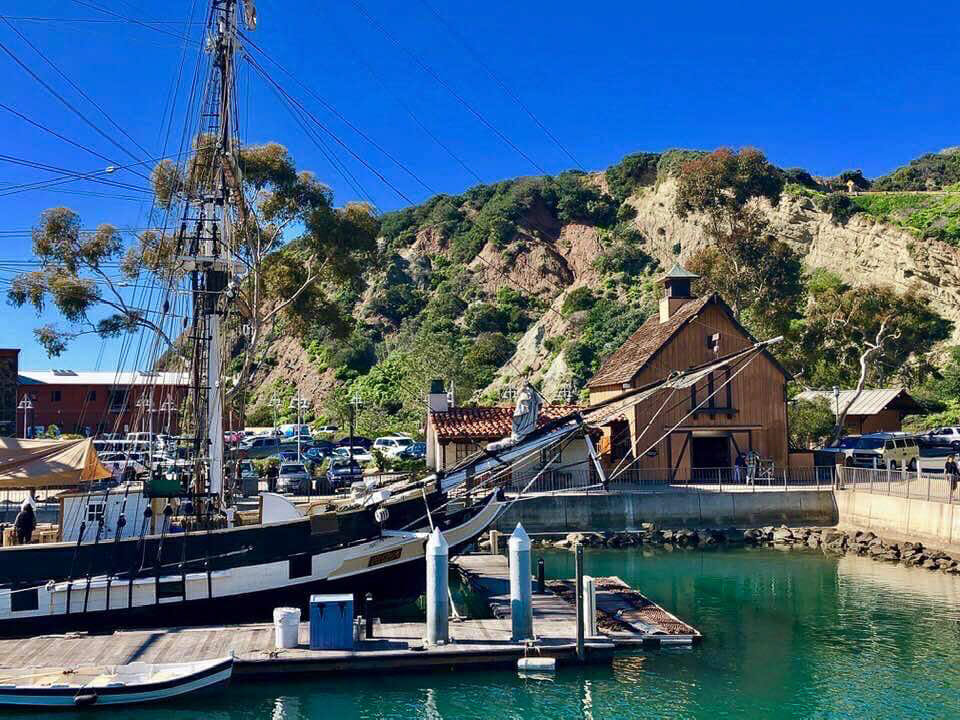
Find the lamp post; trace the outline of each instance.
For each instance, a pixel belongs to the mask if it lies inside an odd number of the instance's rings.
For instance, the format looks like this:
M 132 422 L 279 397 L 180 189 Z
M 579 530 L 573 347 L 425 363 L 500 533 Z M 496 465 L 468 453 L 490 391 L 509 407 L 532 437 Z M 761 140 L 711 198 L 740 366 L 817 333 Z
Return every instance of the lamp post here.
M 273 435 L 277 436 L 277 413 L 282 404 L 282 399 L 278 393 L 275 393 L 272 397 L 269 403 L 273 410 Z
M 841 434 L 840 421 L 840 410 L 839 406 L 840 390 L 838 386 L 833 386 L 832 389 L 835 402 L 836 435 L 837 435 L 838 440 Z
M 23 415 L 24 419 L 23 424 L 23 437 L 27 438 L 27 417 L 28 411 L 33 409 L 33 404 L 28 395 L 24 395 L 17 407 L 18 410 L 23 410 Z
M 297 414 L 297 425 L 296 429 L 297 437 L 298 462 L 302 461 L 301 444 L 301 433 L 302 415 L 305 410 L 309 408 L 310 404 L 309 399 L 303 397 L 298 387 L 296 396 L 291 399 L 290 408 L 296 410 Z
M 350 401 L 350 439 L 349 456 L 352 464 L 353 458 L 355 418 L 357 410 L 363 406 L 363 401 L 359 394 L 355 394 Z

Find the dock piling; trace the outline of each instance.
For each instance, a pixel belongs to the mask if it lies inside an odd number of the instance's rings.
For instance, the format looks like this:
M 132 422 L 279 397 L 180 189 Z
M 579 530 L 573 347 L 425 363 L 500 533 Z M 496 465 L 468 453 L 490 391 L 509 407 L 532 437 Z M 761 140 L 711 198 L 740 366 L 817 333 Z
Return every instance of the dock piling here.
M 578 543 L 576 547 L 575 557 L 576 587 L 576 650 L 577 657 L 580 662 L 585 662 L 584 625 L 584 610 L 583 605 L 584 585 L 583 562 L 584 558 L 583 551 L 583 545 Z
M 588 637 L 597 637 L 597 624 L 596 588 L 594 578 L 590 576 L 583 576 L 583 595 L 582 599 L 584 634 Z
M 426 642 L 429 645 L 443 645 L 449 642 L 448 544 L 438 527 L 431 534 L 426 545 L 427 587 L 426 599 L 427 603 Z
M 533 638 L 532 601 L 531 543 L 528 536 L 519 522 L 508 542 L 509 551 L 512 640 L 518 642 Z
M 538 558 L 537 583 L 537 592 L 540 594 L 544 594 L 546 590 L 545 585 L 545 564 L 543 558 Z

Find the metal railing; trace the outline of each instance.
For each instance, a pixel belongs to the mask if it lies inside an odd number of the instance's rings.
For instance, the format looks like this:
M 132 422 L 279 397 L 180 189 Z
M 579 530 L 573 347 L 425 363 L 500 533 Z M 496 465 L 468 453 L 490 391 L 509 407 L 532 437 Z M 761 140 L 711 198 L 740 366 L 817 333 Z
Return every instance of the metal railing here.
M 960 501 L 960 491 L 954 479 L 942 472 L 900 470 L 841 467 L 838 471 L 838 488 L 846 490 L 950 503 Z
M 729 468 L 696 468 L 679 471 L 669 468 L 628 468 L 612 476 L 604 487 L 595 469 L 582 467 L 541 472 L 538 468 L 527 467 L 520 471 L 514 471 L 504 484 L 507 492 L 552 493 L 577 491 L 598 492 L 722 492 L 726 491 L 753 492 L 767 490 L 833 490 L 836 480 L 836 467 L 830 466 L 788 469 L 769 467 L 757 470 Z

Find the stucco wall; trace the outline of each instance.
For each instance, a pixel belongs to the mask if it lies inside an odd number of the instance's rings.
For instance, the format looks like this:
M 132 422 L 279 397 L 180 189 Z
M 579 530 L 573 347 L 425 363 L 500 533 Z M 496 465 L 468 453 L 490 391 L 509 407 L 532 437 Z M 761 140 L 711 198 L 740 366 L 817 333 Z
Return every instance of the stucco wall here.
M 960 508 L 955 504 L 912 498 L 905 498 L 845 490 L 835 492 L 839 525 L 868 529 L 880 534 L 884 532 L 895 534 L 906 539 L 920 540 L 940 547 L 947 546 L 960 547 Z
M 528 532 L 539 533 L 588 531 L 609 532 L 639 529 L 643 522 L 652 522 L 661 527 L 752 527 L 768 525 L 834 525 L 837 521 L 837 511 L 832 491 L 809 491 L 733 492 L 699 492 L 576 494 L 532 496 L 514 503 L 498 521 L 497 528 L 509 532 L 520 522 Z

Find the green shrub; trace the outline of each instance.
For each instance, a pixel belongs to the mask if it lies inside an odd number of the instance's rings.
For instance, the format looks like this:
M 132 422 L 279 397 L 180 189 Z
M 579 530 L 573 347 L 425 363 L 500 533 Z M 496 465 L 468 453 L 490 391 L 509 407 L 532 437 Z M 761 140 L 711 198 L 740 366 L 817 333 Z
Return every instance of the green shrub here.
M 878 178 L 874 184 L 874 189 L 885 191 L 896 191 L 941 189 L 960 181 L 960 148 L 948 148 L 939 152 L 926 154 L 914 159 L 906 166 L 899 168 L 888 175 Z
M 817 204 L 821 211 L 829 213 L 834 222 L 843 226 L 857 211 L 857 207 L 852 201 L 848 194 L 841 192 L 833 192 L 823 195 L 818 199 Z
M 464 313 L 465 327 L 471 334 L 477 334 L 485 332 L 507 332 L 508 316 L 501 308 L 486 302 L 472 304 Z
M 613 197 L 621 203 L 632 195 L 638 187 L 653 185 L 657 179 L 657 167 L 661 156 L 656 153 L 641 152 L 624 157 L 619 163 L 608 168 L 605 173 L 607 184 Z
M 581 286 L 569 292 L 563 302 L 561 309 L 562 315 L 569 316 L 575 312 L 587 310 L 591 309 L 596 302 L 596 298 L 593 292 L 589 287 Z

